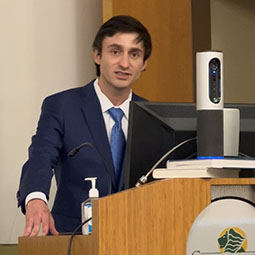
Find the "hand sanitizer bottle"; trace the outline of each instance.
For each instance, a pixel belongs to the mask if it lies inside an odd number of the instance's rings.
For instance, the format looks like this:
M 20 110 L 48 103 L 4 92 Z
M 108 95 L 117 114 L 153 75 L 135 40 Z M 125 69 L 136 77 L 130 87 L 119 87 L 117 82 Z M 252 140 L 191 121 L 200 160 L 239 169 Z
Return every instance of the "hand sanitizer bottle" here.
M 96 187 L 96 177 L 92 177 L 88 178 L 85 178 L 85 181 L 91 181 L 91 188 L 89 191 L 89 198 L 86 200 L 81 204 L 81 208 L 82 222 L 83 222 L 92 217 L 92 201 L 93 199 L 97 199 L 99 197 L 99 193 Z M 82 226 L 82 234 L 87 235 L 88 235 L 92 233 L 92 219 Z

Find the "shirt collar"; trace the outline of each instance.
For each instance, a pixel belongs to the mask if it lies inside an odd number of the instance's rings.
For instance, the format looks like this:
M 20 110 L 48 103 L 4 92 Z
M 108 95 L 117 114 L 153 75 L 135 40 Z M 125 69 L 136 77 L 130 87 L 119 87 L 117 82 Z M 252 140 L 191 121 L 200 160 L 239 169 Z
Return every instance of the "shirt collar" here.
M 114 107 L 114 106 L 110 100 L 107 97 L 101 90 L 98 84 L 98 78 L 97 78 L 94 83 L 94 85 L 95 91 L 98 97 L 101 107 L 101 109 L 103 113 L 107 112 L 110 108 Z M 119 106 L 117 107 L 120 108 L 124 113 L 124 117 L 128 119 L 129 113 L 129 105 L 132 98 L 132 91 L 130 91 L 128 98 Z

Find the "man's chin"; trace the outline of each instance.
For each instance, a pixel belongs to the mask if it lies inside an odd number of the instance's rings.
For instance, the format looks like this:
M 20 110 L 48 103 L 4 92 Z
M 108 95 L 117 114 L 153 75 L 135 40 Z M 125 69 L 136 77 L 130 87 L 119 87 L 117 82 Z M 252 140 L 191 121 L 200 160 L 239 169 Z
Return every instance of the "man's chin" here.
M 115 86 L 116 87 L 121 89 L 130 88 L 132 83 L 131 82 L 129 79 L 117 79 L 115 83 L 114 82 Z

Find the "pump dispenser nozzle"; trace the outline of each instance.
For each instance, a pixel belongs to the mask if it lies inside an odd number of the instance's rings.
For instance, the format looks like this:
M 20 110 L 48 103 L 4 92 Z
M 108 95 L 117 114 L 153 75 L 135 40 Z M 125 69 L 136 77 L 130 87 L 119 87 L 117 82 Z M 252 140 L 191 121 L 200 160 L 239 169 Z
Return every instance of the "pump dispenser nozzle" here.
M 97 177 L 89 177 L 84 179 L 86 180 L 84 181 L 91 181 L 91 189 L 89 191 L 89 198 L 98 198 L 99 196 L 99 192 L 97 188 L 96 187 L 96 183 Z

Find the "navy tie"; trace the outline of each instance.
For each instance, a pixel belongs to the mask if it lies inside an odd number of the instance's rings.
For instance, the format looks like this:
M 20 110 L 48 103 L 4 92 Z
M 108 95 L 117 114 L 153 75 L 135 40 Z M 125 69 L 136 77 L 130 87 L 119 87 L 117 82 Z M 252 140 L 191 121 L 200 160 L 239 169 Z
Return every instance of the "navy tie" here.
M 119 181 L 122 169 L 123 160 L 124 156 L 126 143 L 124 133 L 122 129 L 121 121 L 124 114 L 122 110 L 120 108 L 116 108 L 112 107 L 108 111 L 110 115 L 113 119 L 115 123 L 112 128 L 111 133 L 110 141 L 112 156 L 114 166 L 115 170 L 115 173 L 117 184 Z

